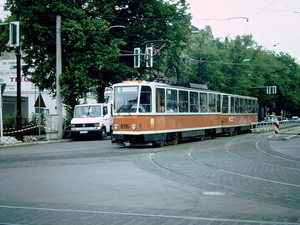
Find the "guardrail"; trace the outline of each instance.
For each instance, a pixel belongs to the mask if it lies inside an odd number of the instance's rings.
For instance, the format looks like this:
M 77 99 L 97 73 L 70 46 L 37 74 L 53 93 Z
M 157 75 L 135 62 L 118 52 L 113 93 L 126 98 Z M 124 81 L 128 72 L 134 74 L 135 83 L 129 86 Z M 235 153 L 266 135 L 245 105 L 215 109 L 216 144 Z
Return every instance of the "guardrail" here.
M 258 122 L 256 123 L 252 123 L 252 132 L 260 132 L 273 131 L 275 130 L 275 126 L 274 123 L 276 122 Z M 290 120 L 292 121 L 281 121 L 279 122 L 280 130 L 289 128 L 291 127 L 300 126 L 300 121 L 296 121 Z

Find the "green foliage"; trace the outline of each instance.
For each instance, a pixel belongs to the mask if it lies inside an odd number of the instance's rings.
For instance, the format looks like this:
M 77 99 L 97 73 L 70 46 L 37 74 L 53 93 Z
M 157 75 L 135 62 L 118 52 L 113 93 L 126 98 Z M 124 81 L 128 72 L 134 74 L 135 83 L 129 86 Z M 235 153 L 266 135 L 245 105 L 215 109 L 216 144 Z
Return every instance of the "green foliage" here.
M 159 71 L 166 77 L 172 77 L 178 82 L 194 82 L 208 85 L 211 89 L 223 92 L 254 96 L 258 97 L 261 107 L 278 114 L 284 111 L 291 116 L 300 114 L 300 72 L 299 65 L 290 55 L 283 53 L 277 54 L 267 51 L 256 43 L 251 35 L 236 36 L 233 40 L 227 37 L 223 40 L 219 39 L 214 39 L 209 25 L 198 34 L 191 34 L 190 23 L 191 16 L 186 11 L 189 5 L 183 0 L 103 0 L 95 1 L 77 0 L 60 0 L 56 1 L 44 0 L 22 0 L 21 9 L 21 19 L 22 49 L 26 55 L 22 59 L 28 64 L 24 68 L 24 74 L 30 76 L 33 83 L 42 90 L 49 90 L 55 97 L 56 89 L 56 16 L 61 14 L 62 22 L 61 36 L 62 40 L 62 68 L 63 72 L 60 77 L 61 93 L 65 105 L 70 116 L 74 107 L 81 98 L 85 98 L 89 92 L 98 97 L 98 102 L 104 102 L 104 89 L 112 84 L 128 79 L 147 79 L 153 71 Z M 141 68 L 133 68 L 133 57 L 120 56 L 124 53 L 133 53 L 134 47 L 140 47 L 145 50 L 146 45 L 155 47 L 154 60 L 154 67 L 152 71 L 145 67 L 145 63 L 141 62 Z M 0 47 L 3 52 L 7 41 L 7 28 L 0 27 Z M 277 95 L 266 94 L 266 86 L 277 86 Z M 9 1 L 6 6 L 14 14 L 16 6 Z M 163 47 L 163 43 L 154 41 L 163 41 L 170 43 Z M 8 20 L 13 21 L 13 16 Z
M 300 115 L 300 85 L 300 67 L 290 55 L 282 53 L 276 55 L 274 52 L 266 51 L 253 40 L 251 35 L 238 36 L 232 40 L 227 38 L 223 41 L 217 39 L 212 41 L 205 38 L 205 32 L 192 40 L 193 50 L 190 50 L 188 57 L 194 60 L 189 62 L 189 73 L 185 80 L 192 82 L 196 82 L 208 85 L 211 89 L 223 92 L 245 95 L 249 95 L 258 97 L 260 106 L 271 113 L 279 114 L 284 113 L 288 116 L 296 115 Z M 277 94 L 266 94 L 266 86 L 277 86 Z
M 61 94 L 64 104 L 70 107 L 70 113 L 80 98 L 85 98 L 90 91 L 98 96 L 98 101 L 104 101 L 104 88 L 114 83 L 131 78 L 146 78 L 149 72 L 144 66 L 138 70 L 133 68 L 133 57 L 120 57 L 120 54 L 132 52 L 134 47 L 145 47 L 144 42 L 152 40 L 165 40 L 173 42 L 166 51 L 162 51 L 154 57 L 155 69 L 177 68 L 180 61 L 180 52 L 184 47 L 183 43 L 187 40 L 190 24 L 190 15 L 186 13 L 187 5 L 184 0 L 167 2 L 163 0 L 106 0 L 92 1 L 80 0 L 76 1 L 70 0 L 59 0 L 55 1 L 45 0 L 23 0 L 20 6 L 21 14 L 21 26 L 22 44 L 21 48 L 25 53 L 23 59 L 27 65 L 23 69 L 24 74 L 31 77 L 31 81 L 41 90 L 49 90 L 55 98 L 56 88 L 56 16 L 60 14 L 62 23 L 61 33 L 62 43 L 62 72 L 60 76 Z M 9 1 L 6 6 L 14 14 L 16 10 L 14 1 Z M 115 28 L 121 25 L 126 28 Z

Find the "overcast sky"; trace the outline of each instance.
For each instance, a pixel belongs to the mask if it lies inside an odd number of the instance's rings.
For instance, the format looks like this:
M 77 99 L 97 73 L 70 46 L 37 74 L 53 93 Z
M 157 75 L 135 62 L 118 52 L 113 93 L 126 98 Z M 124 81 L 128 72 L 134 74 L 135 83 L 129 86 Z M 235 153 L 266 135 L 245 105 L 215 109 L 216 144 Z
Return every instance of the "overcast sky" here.
M 201 30 L 206 25 L 210 25 L 212 29 L 214 37 L 224 37 L 229 36 L 233 38 L 237 35 L 252 34 L 255 41 L 269 50 L 273 50 L 277 53 L 281 51 L 288 53 L 300 63 L 300 0 L 187 0 L 190 4 L 190 12 L 193 17 L 192 24 Z
M 206 25 L 210 25 L 212 29 L 214 37 L 224 37 L 229 36 L 233 38 L 237 35 L 252 34 L 255 41 L 269 50 L 273 50 L 277 53 L 281 51 L 289 53 L 292 57 L 296 58 L 299 63 L 300 61 L 300 0 L 187 0 L 190 4 L 190 12 L 193 17 L 192 24 L 201 30 Z M 0 18 L 3 18 L 10 13 L 2 11 L 5 0 L 0 0 Z

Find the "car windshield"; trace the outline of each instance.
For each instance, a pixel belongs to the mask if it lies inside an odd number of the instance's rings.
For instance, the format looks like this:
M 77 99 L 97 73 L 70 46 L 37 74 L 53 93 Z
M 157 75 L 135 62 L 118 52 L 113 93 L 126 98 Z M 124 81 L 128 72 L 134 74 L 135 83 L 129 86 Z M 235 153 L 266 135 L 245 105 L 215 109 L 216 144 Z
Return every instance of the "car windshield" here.
M 75 107 L 74 114 L 74 118 L 78 118 L 95 117 L 100 117 L 101 115 L 101 106 L 99 105 L 95 106 L 79 106 Z

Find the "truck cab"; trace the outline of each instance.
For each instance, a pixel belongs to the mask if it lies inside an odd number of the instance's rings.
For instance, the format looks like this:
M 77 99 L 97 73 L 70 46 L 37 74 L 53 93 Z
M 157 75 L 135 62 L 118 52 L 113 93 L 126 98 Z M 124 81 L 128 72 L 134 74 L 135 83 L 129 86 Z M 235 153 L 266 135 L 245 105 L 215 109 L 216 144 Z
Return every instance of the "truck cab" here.
M 111 134 L 112 130 L 111 127 L 112 123 L 111 104 L 98 103 L 96 104 L 86 104 L 76 105 L 74 109 L 74 113 L 73 118 L 71 121 L 71 138 L 75 140 L 87 137 L 92 137 L 96 139 L 102 140 L 106 138 L 107 136 Z

